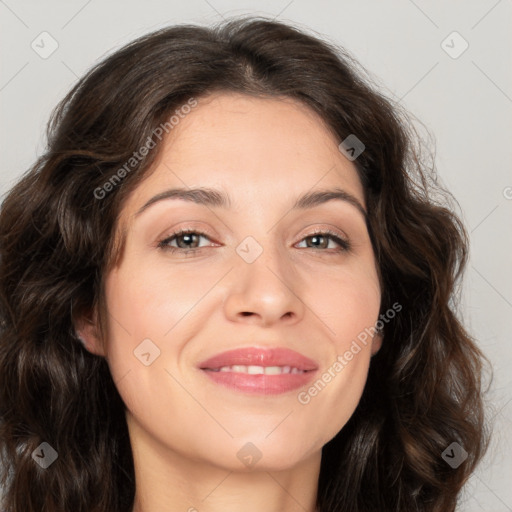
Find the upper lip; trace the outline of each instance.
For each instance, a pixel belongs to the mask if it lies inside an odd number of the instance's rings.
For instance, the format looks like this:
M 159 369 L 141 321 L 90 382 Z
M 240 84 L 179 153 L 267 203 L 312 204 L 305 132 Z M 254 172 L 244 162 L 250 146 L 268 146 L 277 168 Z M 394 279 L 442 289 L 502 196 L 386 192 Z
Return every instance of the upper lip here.
M 218 369 L 227 366 L 239 365 L 268 367 L 269 366 L 288 366 L 307 371 L 315 370 L 319 367 L 313 360 L 293 350 L 287 348 L 281 347 L 262 348 L 258 347 L 248 347 L 235 349 L 220 353 L 202 362 L 198 365 L 200 369 Z

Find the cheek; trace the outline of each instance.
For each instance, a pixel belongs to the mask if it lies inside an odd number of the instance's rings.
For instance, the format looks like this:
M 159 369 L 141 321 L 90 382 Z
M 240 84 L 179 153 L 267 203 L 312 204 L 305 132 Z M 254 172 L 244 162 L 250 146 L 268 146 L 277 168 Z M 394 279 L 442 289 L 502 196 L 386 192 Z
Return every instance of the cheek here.
M 181 414 L 186 415 L 191 404 L 187 401 L 184 393 L 168 371 L 174 373 L 172 362 L 178 358 L 181 346 L 174 342 L 172 330 L 168 336 L 164 335 L 187 314 L 194 292 L 174 277 L 172 284 L 163 282 L 160 272 L 157 279 L 147 270 L 136 271 L 127 265 L 111 272 L 105 283 L 105 291 L 108 298 L 109 316 L 109 329 L 107 343 L 107 359 L 112 377 L 127 410 L 146 431 L 154 431 L 153 436 L 158 437 L 158 428 L 165 428 L 165 437 L 180 439 L 182 435 L 183 425 L 176 427 L 176 406 Z
M 173 329 L 179 324 L 180 328 L 194 317 L 194 307 L 205 293 L 218 279 L 218 272 L 210 278 L 202 274 L 200 278 L 175 270 L 167 272 L 163 269 L 149 268 L 138 271 L 127 266 L 122 269 L 113 271 L 109 276 L 106 283 L 106 291 L 109 306 L 111 331 L 109 335 L 109 343 L 113 346 L 122 342 L 126 348 L 126 342 L 136 345 L 148 337 L 159 345 L 167 344 L 173 335 Z
M 129 409 L 143 411 L 151 407 L 160 414 L 164 395 L 173 396 L 173 381 L 166 370 L 173 371 L 187 342 L 204 322 L 204 312 L 198 303 L 208 290 L 212 288 L 219 279 L 218 269 L 209 268 L 198 279 L 197 272 L 166 271 L 165 267 L 137 264 L 127 265 L 113 270 L 106 279 L 105 290 L 108 300 L 109 318 L 109 331 L 107 337 L 107 357 L 111 373 L 118 390 Z M 161 393 L 154 393 L 154 389 L 161 389 Z
M 324 360 L 324 364 L 318 377 L 309 388 L 304 389 L 297 399 L 300 404 L 317 418 L 324 418 L 326 422 L 314 426 L 317 436 L 327 443 L 345 425 L 352 415 L 358 404 L 365 386 L 372 352 L 372 341 L 380 309 L 381 295 L 377 271 L 370 258 L 366 263 L 355 264 L 330 275 L 317 275 L 316 286 L 309 286 L 308 302 L 314 306 L 314 313 L 319 317 L 328 333 L 331 343 L 328 358 Z
M 342 353 L 348 348 L 351 340 L 367 329 L 374 326 L 378 318 L 381 299 L 381 292 L 376 268 L 370 259 L 366 261 L 355 261 L 350 264 L 335 271 L 318 273 L 308 278 L 307 291 L 308 289 L 307 300 L 313 311 L 323 322 L 338 353 Z

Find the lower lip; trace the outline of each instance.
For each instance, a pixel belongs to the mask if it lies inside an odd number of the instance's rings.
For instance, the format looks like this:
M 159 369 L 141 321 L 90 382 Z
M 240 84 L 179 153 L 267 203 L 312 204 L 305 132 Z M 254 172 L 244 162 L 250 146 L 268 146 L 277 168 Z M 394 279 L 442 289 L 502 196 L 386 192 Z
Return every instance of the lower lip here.
M 299 388 L 309 383 L 312 379 L 316 371 L 309 371 L 297 374 L 282 374 L 274 375 L 256 374 L 256 375 L 237 372 L 225 372 L 206 370 L 202 370 L 208 377 L 216 383 L 240 392 L 253 394 L 270 395 L 275 395 L 285 393 Z

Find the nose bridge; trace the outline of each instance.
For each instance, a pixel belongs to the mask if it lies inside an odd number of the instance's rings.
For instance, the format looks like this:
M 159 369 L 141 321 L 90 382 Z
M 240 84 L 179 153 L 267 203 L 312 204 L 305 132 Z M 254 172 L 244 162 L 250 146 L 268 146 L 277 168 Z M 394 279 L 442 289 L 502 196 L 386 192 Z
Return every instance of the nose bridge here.
M 276 240 L 274 231 L 271 231 L 263 236 L 260 233 L 257 238 L 251 235 L 245 238 L 238 246 L 236 250 L 237 254 L 242 261 L 239 261 L 241 277 L 247 281 L 252 287 L 262 285 L 263 288 L 274 293 L 281 292 L 283 287 L 289 291 L 290 286 L 287 282 L 287 276 L 292 270 L 286 257 L 286 251 L 280 247 L 278 240 Z
M 272 232 L 262 237 L 258 235 L 258 239 L 252 236 L 248 236 L 237 246 L 236 251 L 242 262 L 238 262 L 243 269 L 241 271 L 249 281 L 254 281 L 253 285 L 264 281 L 265 286 L 271 286 L 274 282 L 277 288 L 284 286 L 283 281 L 286 282 L 288 273 L 292 270 L 286 257 L 286 251 L 281 248 L 278 241 L 274 237 Z
M 301 301 L 298 297 L 298 282 L 293 277 L 293 269 L 287 260 L 286 251 L 281 248 L 275 237 L 275 233 L 271 231 L 264 235 L 248 236 L 242 240 L 236 248 L 236 260 L 232 283 L 226 303 L 226 314 L 232 318 L 237 318 L 256 315 L 264 322 L 269 323 L 283 317 L 299 317 L 303 314 Z

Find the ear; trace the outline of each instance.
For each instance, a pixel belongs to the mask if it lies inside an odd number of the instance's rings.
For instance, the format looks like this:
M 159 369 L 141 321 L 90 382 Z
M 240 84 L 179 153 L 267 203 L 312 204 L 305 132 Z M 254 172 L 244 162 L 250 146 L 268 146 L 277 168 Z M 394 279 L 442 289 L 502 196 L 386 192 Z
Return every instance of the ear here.
M 377 331 L 375 335 L 374 335 L 372 339 L 371 354 L 373 356 L 377 354 L 377 353 L 380 349 L 382 345 L 383 339 L 383 335 L 382 331 Z
M 100 333 L 97 311 L 95 307 L 93 312 L 88 314 L 81 314 L 74 322 L 76 335 L 86 350 L 96 355 L 106 357 L 106 355 Z

